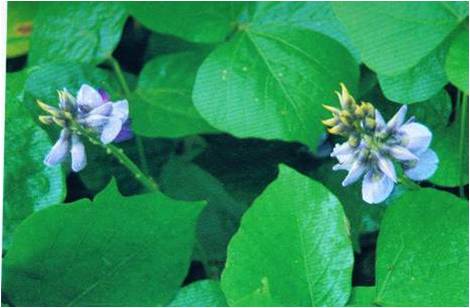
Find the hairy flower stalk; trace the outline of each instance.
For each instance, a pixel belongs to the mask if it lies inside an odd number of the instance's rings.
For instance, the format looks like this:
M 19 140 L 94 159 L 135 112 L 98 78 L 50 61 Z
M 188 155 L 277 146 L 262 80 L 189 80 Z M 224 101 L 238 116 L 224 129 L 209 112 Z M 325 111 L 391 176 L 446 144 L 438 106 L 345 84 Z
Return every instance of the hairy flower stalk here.
M 432 134 L 426 126 L 416 122 L 413 117 L 405 121 L 407 109 L 406 105 L 402 106 L 396 114 L 386 123 L 379 111 L 370 103 L 363 102 L 359 105 L 349 93 L 346 87 L 341 83 L 342 93 L 337 93 L 341 104 L 341 109 L 325 105 L 325 108 L 333 113 L 333 118 L 323 121 L 328 128 L 328 132 L 348 138 L 346 142 L 335 145 L 331 156 L 336 158 L 338 162 L 332 170 L 345 170 L 349 172 L 341 184 L 346 187 L 362 178 L 362 198 L 368 203 L 373 204 L 383 202 L 391 193 L 397 180 L 395 166 L 401 166 L 405 175 L 411 180 L 422 181 L 432 176 L 437 169 L 438 159 L 436 153 L 429 148 L 432 138 Z
M 128 112 L 128 104 L 127 100 L 123 100 L 116 102 L 109 101 L 109 96 L 103 91 L 98 91 L 88 85 L 82 85 L 75 98 L 66 89 L 58 91 L 59 99 L 59 109 L 39 101 L 36 102 L 42 110 L 46 111 L 50 115 L 43 115 L 38 118 L 43 123 L 49 125 L 54 123 L 62 127 L 62 131 L 58 140 L 44 159 L 44 163 L 49 166 L 53 166 L 62 163 L 70 153 L 71 160 L 71 169 L 75 172 L 81 171 L 87 164 L 85 149 L 79 135 L 78 126 L 82 126 L 100 135 L 100 141 L 104 144 L 123 141 L 133 137 L 129 127 Z

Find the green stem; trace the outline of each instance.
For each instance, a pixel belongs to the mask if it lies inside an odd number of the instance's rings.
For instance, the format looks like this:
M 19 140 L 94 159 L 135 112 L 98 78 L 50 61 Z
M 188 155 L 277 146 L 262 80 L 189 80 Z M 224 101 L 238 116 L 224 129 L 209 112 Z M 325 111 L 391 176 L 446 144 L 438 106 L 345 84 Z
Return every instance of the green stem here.
M 112 144 L 104 144 L 97 138 L 93 132 L 89 131 L 76 122 L 72 122 L 72 126 L 75 131 L 79 134 L 89 139 L 91 143 L 102 147 L 107 153 L 112 155 L 125 167 L 129 170 L 140 183 L 150 191 L 157 191 L 159 190 L 158 186 L 153 179 L 149 177 L 125 154 L 123 150 L 119 148 Z
M 398 179 L 399 182 L 403 185 L 412 190 L 417 190 L 421 188 L 422 187 L 418 184 L 414 182 L 405 176 L 400 176 Z
M 464 189 L 464 185 L 465 181 L 464 172 L 465 167 L 464 164 L 466 163 L 464 159 L 465 153 L 465 130 L 468 129 L 466 125 L 467 104 L 467 95 L 461 95 L 461 101 L 458 101 L 457 104 L 460 105 L 460 108 L 458 116 L 460 116 L 460 127 L 459 150 L 459 156 L 460 174 L 460 178 L 459 193 L 460 197 L 465 197 Z
M 108 61 L 112 67 L 114 72 L 127 99 L 130 100 L 131 92 L 129 87 L 126 81 L 122 70 L 118 61 L 113 57 L 109 57 Z M 147 174 L 149 174 L 149 169 L 145 154 L 144 146 L 142 140 L 140 136 L 136 135 L 135 140 L 138 152 L 139 158 L 143 171 Z

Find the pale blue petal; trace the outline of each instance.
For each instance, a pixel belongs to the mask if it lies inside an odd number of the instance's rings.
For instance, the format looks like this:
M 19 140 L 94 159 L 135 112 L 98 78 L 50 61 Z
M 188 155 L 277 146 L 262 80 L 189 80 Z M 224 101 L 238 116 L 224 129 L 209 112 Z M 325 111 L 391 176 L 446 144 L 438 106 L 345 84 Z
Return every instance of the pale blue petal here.
M 101 134 L 101 142 L 104 144 L 108 144 L 112 142 L 118 135 L 122 127 L 122 123 L 119 119 L 115 118 L 109 118 L 108 122 L 104 125 Z
M 431 142 L 432 138 L 432 134 L 429 129 L 425 126 L 418 123 L 414 122 L 402 126 L 399 131 L 402 135 L 402 144 L 408 148 L 412 152 L 416 154 L 420 154 L 427 150 Z
M 79 172 L 80 171 L 86 166 L 87 162 L 84 144 L 82 143 L 77 135 L 73 134 L 71 138 L 72 143 L 70 153 L 71 151 L 71 158 L 72 162 L 71 166 L 73 171 L 75 172 Z
M 407 110 L 407 105 L 403 105 L 392 118 L 388 121 L 387 125 L 387 129 L 389 130 L 393 130 L 399 128 L 404 122 L 406 116 Z
M 413 167 L 406 167 L 404 168 L 406 176 L 413 180 L 417 181 L 421 181 L 430 178 L 434 174 L 437 169 L 439 161 L 437 154 L 432 150 L 429 149 L 423 153 L 419 155 L 418 160 Z
M 97 107 L 90 111 L 88 115 L 94 115 L 109 116 L 111 113 L 113 109 L 113 105 L 111 102 L 107 102 Z
M 370 204 L 374 204 L 383 202 L 391 193 L 394 187 L 394 182 L 387 176 L 383 173 L 379 171 L 369 171 L 364 177 L 362 185 L 362 197 L 364 201 Z
M 378 155 L 378 157 L 377 164 L 379 169 L 394 182 L 396 182 L 397 181 L 395 169 L 392 161 L 389 159 L 381 155 Z
M 392 156 L 398 160 L 403 161 L 413 160 L 417 160 L 419 158 L 409 150 L 407 148 L 400 146 L 396 145 L 389 148 L 389 151 Z
M 67 129 L 63 129 L 60 134 L 59 138 L 45 158 L 44 163 L 48 166 L 54 166 L 62 162 L 66 157 L 68 153 L 70 145 L 69 136 L 70 138 L 70 133 Z
M 93 109 L 103 104 L 104 103 L 102 97 L 99 92 L 90 86 L 86 84 L 82 85 L 77 94 L 77 103 L 79 107 L 83 109 L 88 111 Z
M 383 129 L 386 125 L 385 121 L 380 112 L 376 109 L 375 112 L 375 118 L 377 126 L 376 126 L 379 131 Z
M 92 114 L 79 121 L 79 123 L 83 124 L 84 126 L 92 128 L 97 130 L 101 130 L 101 127 L 108 123 L 110 118 L 108 117 L 97 114 Z
M 113 108 L 111 115 L 111 117 L 117 118 L 121 120 L 122 124 L 123 123 L 128 119 L 129 113 L 128 101 L 126 100 L 122 100 L 112 104 Z
M 347 186 L 357 181 L 363 174 L 366 170 L 366 165 L 359 161 L 357 161 L 352 164 L 348 174 L 342 183 L 343 186 Z

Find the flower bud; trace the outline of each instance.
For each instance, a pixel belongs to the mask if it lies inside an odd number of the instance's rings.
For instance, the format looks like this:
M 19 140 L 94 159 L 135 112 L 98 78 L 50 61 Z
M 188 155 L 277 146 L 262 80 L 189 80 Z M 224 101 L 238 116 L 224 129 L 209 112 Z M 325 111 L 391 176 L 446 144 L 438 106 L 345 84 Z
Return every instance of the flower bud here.
M 332 127 L 340 123 L 339 122 L 339 121 L 337 117 L 333 117 L 335 118 L 326 119 L 328 120 L 323 120 L 321 121 L 324 125 L 328 127 Z
M 39 107 L 43 110 L 47 112 L 53 116 L 59 116 L 61 112 L 60 111 L 60 110 L 56 108 L 46 104 L 43 102 L 39 100 L 36 101 Z
M 53 117 L 48 115 L 41 115 L 38 117 L 40 122 L 46 125 L 50 125 L 54 123 Z

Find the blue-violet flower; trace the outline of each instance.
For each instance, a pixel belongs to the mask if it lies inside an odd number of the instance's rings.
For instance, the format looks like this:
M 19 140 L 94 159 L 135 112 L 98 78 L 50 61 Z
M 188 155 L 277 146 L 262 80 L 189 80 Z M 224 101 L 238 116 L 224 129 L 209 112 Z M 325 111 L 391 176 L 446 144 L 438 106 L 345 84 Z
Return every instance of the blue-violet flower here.
M 39 117 L 40 121 L 45 124 L 50 124 L 55 123 L 63 128 L 62 129 L 59 138 L 45 158 L 44 163 L 49 166 L 57 165 L 65 160 L 70 152 L 72 171 L 77 172 L 83 169 L 87 163 L 85 148 L 74 125 L 79 125 L 96 133 L 103 144 L 108 144 L 112 142 L 119 142 L 127 140 L 133 136 L 130 127 L 129 112 L 127 100 L 122 100 L 115 102 L 111 102 L 107 93 L 102 90 L 96 90 L 91 86 L 84 84 L 79 90 L 76 98 L 69 93 L 66 89 L 58 91 L 59 97 L 59 109 L 38 101 L 38 105 L 50 115 L 43 115 Z
M 403 105 L 393 117 L 386 123 L 381 114 L 372 104 L 363 102 L 359 106 L 342 83 L 342 94 L 337 93 L 339 97 L 342 109 L 340 110 L 330 106 L 324 107 L 332 112 L 334 117 L 322 122 L 327 126 L 330 133 L 348 137 L 348 141 L 341 144 L 336 144 L 331 155 L 339 161 L 332 170 L 347 170 L 348 174 L 342 183 L 343 187 L 358 181 L 362 176 L 362 199 L 371 204 L 383 202 L 391 193 L 397 180 L 395 165 L 401 166 L 405 175 L 411 180 L 422 181 L 432 176 L 437 168 L 439 160 L 435 152 L 429 149 L 433 135 L 428 128 L 422 124 L 415 122 L 414 116 L 406 121 L 407 106 Z

